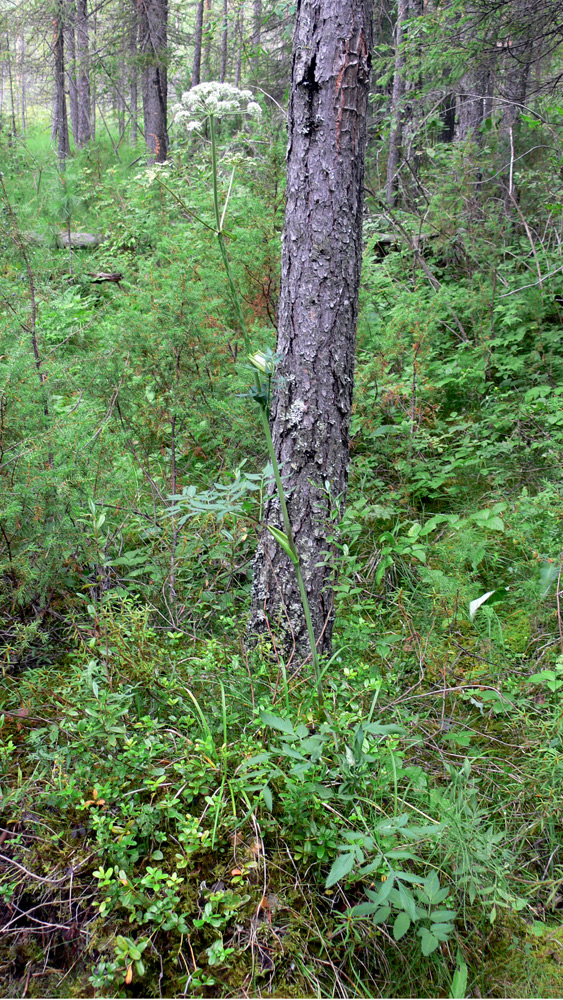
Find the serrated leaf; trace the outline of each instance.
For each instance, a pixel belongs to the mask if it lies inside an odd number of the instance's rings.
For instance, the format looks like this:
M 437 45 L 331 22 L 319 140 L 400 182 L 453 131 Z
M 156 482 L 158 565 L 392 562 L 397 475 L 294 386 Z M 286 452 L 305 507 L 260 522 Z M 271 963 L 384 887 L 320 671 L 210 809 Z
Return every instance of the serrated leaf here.
M 431 911 L 430 918 L 433 922 L 438 923 L 447 922 L 451 920 L 454 920 L 457 915 L 457 910 L 441 909 Z
M 373 903 L 379 906 L 388 898 L 393 888 L 394 882 L 394 876 L 392 872 L 377 891 L 367 890 L 367 895 Z
M 338 856 L 335 860 L 325 882 L 325 888 L 330 888 L 350 873 L 354 866 L 355 862 L 355 853 L 346 853 Z
M 433 871 L 424 879 L 423 888 L 424 892 L 430 903 L 433 903 L 437 894 L 440 890 L 440 884 L 437 872 Z
M 273 799 L 271 791 L 267 783 L 262 789 L 262 797 L 267 808 L 271 813 L 273 809 Z
M 400 882 L 398 882 L 398 890 L 400 903 L 404 910 L 408 915 L 411 920 L 415 921 L 417 917 L 415 900 L 410 890 Z
M 438 924 L 432 923 L 430 928 L 432 933 L 441 941 L 446 942 L 454 931 L 454 925 L 450 923 L 440 923 Z
M 352 907 L 349 912 L 351 916 L 356 917 L 372 916 L 379 908 L 377 904 L 365 902 Z
M 271 714 L 262 710 L 259 712 L 262 723 L 267 726 L 295 738 L 296 736 L 292 723 L 288 720 Z
M 411 919 L 406 912 L 402 911 L 397 916 L 393 925 L 393 935 L 395 940 L 398 941 L 407 933 L 411 925 Z
M 426 957 L 436 950 L 440 943 L 437 937 L 435 937 L 427 928 L 423 928 L 420 930 L 421 938 L 421 946 L 422 954 Z

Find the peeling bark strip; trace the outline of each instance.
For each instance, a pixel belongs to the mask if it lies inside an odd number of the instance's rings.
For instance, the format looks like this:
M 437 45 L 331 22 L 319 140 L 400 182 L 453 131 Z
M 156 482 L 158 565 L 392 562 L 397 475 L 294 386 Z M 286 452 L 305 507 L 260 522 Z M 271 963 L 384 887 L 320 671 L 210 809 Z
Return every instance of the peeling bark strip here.
M 363 183 L 372 27 L 373 0 L 299 0 L 297 12 L 290 97 L 287 189 L 277 350 L 280 357 L 272 415 L 273 440 L 286 485 L 289 512 L 310 603 L 319 652 L 330 651 L 333 620 L 332 575 L 328 538 L 335 532 L 334 511 L 344 503 L 347 484 L 358 293 L 361 266 Z M 268 624 L 281 629 L 286 655 L 294 646 L 300 656 L 308 651 L 307 632 L 293 566 L 269 533 L 262 532 L 256 557 L 249 637 L 268 632 Z M 265 521 L 282 529 L 278 500 L 272 496 L 267 505 Z

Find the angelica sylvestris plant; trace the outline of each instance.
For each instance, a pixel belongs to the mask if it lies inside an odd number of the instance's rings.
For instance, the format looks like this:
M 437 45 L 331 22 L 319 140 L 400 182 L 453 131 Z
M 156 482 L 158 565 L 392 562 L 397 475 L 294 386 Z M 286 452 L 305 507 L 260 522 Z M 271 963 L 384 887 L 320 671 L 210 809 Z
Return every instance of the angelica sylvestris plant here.
M 240 90 L 228 84 L 214 83 L 204 83 L 185 93 L 180 102 L 174 109 L 174 120 L 189 132 L 200 133 L 208 121 L 211 147 L 213 196 L 215 219 L 215 230 L 239 326 L 245 345 L 245 351 L 253 373 L 254 384 L 249 394 L 257 406 L 280 502 L 284 531 L 269 525 L 268 529 L 294 565 L 307 627 L 318 700 L 322 707 L 322 689 L 320 669 L 310 609 L 298 553 L 293 536 L 280 470 L 274 448 L 269 423 L 270 379 L 274 371 L 273 358 L 261 352 L 253 352 L 250 335 L 232 273 L 224 237 L 224 223 L 231 193 L 235 170 L 233 167 L 222 213 L 220 207 L 218 179 L 217 144 L 215 127 L 217 119 L 237 115 L 260 116 L 261 110 L 249 90 Z
M 185 92 L 182 97 L 180 102 L 172 108 L 175 123 L 180 124 L 189 132 L 201 132 L 207 119 L 215 120 L 235 115 L 246 115 L 260 119 L 262 112 L 260 105 L 254 100 L 250 90 L 241 90 L 227 83 L 210 82 L 201 84 Z

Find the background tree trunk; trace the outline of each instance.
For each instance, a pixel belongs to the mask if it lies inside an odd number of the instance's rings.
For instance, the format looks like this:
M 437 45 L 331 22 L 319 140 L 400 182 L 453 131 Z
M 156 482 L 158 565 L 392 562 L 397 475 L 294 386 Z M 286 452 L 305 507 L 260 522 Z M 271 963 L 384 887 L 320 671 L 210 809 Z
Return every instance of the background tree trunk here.
M 78 101 L 77 78 L 75 32 L 75 5 L 73 0 L 67 0 L 65 12 L 64 39 L 66 50 L 65 66 L 68 83 L 68 87 L 70 118 L 72 133 L 75 143 L 77 142 L 78 130 Z
M 319 651 L 327 652 L 331 645 L 333 620 L 332 573 L 328 538 L 336 531 L 336 521 L 345 503 L 349 457 L 349 430 L 352 399 L 357 308 L 362 249 L 362 216 L 366 121 L 372 33 L 372 0 L 303 0 L 298 6 L 290 97 L 286 216 L 284 228 L 277 350 L 280 360 L 271 419 L 274 444 L 285 482 L 293 534 L 300 557 Z M 294 645 L 300 655 L 308 650 L 307 632 L 293 565 L 267 530 L 263 530 L 256 555 L 249 637 L 267 631 L 267 622 L 282 628 L 284 653 Z M 265 522 L 282 527 L 278 499 L 271 496 L 266 505 Z
M 454 137 L 456 141 L 463 142 L 470 140 L 478 142 L 480 138 L 479 130 L 484 120 L 484 110 L 489 88 L 488 69 L 485 62 L 472 67 L 463 76 L 459 82 L 457 89 L 456 118 Z
M 387 165 L 386 186 L 386 201 L 388 206 L 393 207 L 396 199 L 397 175 L 401 150 L 403 118 L 402 98 L 405 86 L 404 79 L 405 57 L 403 48 L 404 36 L 404 24 L 408 10 L 408 0 L 398 0 L 397 16 L 395 30 L 395 60 L 391 111 L 392 123 L 389 139 L 389 149 Z
M 21 110 L 22 134 L 25 134 L 26 128 L 26 66 L 25 62 L 26 48 L 26 41 L 25 36 L 22 32 L 20 39 L 20 64 L 21 86 Z
M 252 67 L 254 76 L 258 79 L 260 66 L 260 52 L 262 21 L 262 0 L 253 0 L 253 19 L 252 42 L 253 51 L 252 60 Z
M 77 146 L 82 147 L 91 141 L 92 135 L 90 113 L 91 100 L 90 87 L 89 32 L 87 0 L 76 0 L 76 26 L 75 30 L 76 40 L 78 111 L 78 116 L 76 138 Z
M 8 32 L 6 32 L 6 61 L 8 77 L 10 97 L 11 117 L 11 135 L 17 136 L 16 113 L 14 95 L 13 77 L 12 70 L 12 63 Z
M 54 30 L 54 67 L 55 89 L 54 114 L 53 130 L 57 139 L 59 164 L 63 170 L 66 159 L 70 152 L 65 86 L 64 28 L 64 18 L 62 0 L 58 0 L 55 10 L 55 15 L 53 24 Z
M 202 53 L 203 31 L 204 7 L 204 0 L 198 0 L 196 11 L 196 17 L 194 41 L 194 56 L 193 60 L 191 86 L 194 87 L 199 85 L 201 81 L 201 65 Z
M 143 62 L 142 80 L 145 141 L 155 162 L 164 162 L 167 157 L 168 147 L 167 124 L 167 36 L 168 0 L 139 0 L 139 47 Z
M 205 81 L 210 81 L 212 77 L 211 65 L 212 39 L 213 30 L 211 21 L 212 17 L 211 4 L 211 0 L 206 0 L 205 5 L 205 26 L 204 63 Z
M 228 0 L 223 0 L 222 33 L 221 57 L 220 76 L 220 82 L 224 83 L 226 79 L 227 69 L 228 45 Z
M 137 7 L 136 0 L 131 0 L 130 7 L 129 48 L 129 96 L 131 117 L 130 138 L 131 145 L 136 146 L 139 129 L 138 126 L 138 26 Z
M 236 44 L 235 84 L 236 88 L 240 87 L 242 68 L 243 39 L 244 35 L 244 7 L 243 2 L 239 2 L 239 7 L 237 13 L 237 17 L 235 30 Z

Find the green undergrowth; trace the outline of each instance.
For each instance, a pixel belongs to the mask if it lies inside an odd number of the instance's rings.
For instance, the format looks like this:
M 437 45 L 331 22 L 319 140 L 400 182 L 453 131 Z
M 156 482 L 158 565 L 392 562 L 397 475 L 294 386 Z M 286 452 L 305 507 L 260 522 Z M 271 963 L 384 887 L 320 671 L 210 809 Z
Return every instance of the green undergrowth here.
M 60 668 L 39 668 L 6 681 L 2 709 L 2 908 L 5 933 L 0 959 L 13 996 L 25 981 L 28 995 L 135 996 L 236 995 L 318 996 L 408 995 L 415 975 L 418 995 L 450 995 L 457 970 L 469 969 L 469 991 L 491 996 L 529 995 L 558 996 L 560 847 L 559 803 L 563 789 L 559 695 L 563 665 L 532 678 L 516 671 L 503 682 L 480 669 L 462 683 L 410 684 L 408 662 L 390 669 L 387 656 L 370 665 L 345 658 L 326 672 L 329 718 L 318 719 L 300 673 L 290 676 L 257 655 L 252 662 L 224 639 L 191 646 L 180 633 L 159 634 L 129 604 L 100 615 L 96 636 L 81 644 Z M 47 972 L 34 927 L 50 940 Z M 53 992 L 45 993 L 45 974 L 51 978 Z
M 147 169 L 138 151 L 98 143 L 74 156 L 61 177 L 45 135 L 31 133 L 26 144 L 6 147 L 0 238 L 0 639 L 1 655 L 0 975 L 5 996 L 561 996 L 560 964 L 563 643 L 560 611 L 563 520 L 561 382 L 560 178 L 547 153 L 543 171 L 516 157 L 520 215 L 507 217 L 486 160 L 488 138 L 479 150 L 436 145 L 419 164 L 425 211 L 415 202 L 386 217 L 373 190 L 368 197 L 349 493 L 343 519 L 331 529 L 336 613 L 334 657 L 322 665 L 326 715 L 319 715 L 307 664 L 281 661 L 275 639 L 248 655 L 243 643 L 255 544 L 269 473 L 246 397 L 250 380 L 214 236 L 208 155 L 174 135 L 169 165 Z M 245 318 L 258 351 L 274 347 L 283 200 L 284 138 L 266 114 L 258 132 L 220 134 L 219 186 L 224 195 L 235 165 L 226 239 Z M 65 227 L 105 237 L 97 247 L 68 253 L 54 242 Z M 422 229 L 425 271 L 408 241 Z M 470 177 L 480 156 L 481 196 L 475 199 Z M 523 217 L 544 234 L 531 248 Z M 32 293 L 40 373 L 32 343 Z M 95 280 L 106 273 L 121 275 L 120 283 Z

